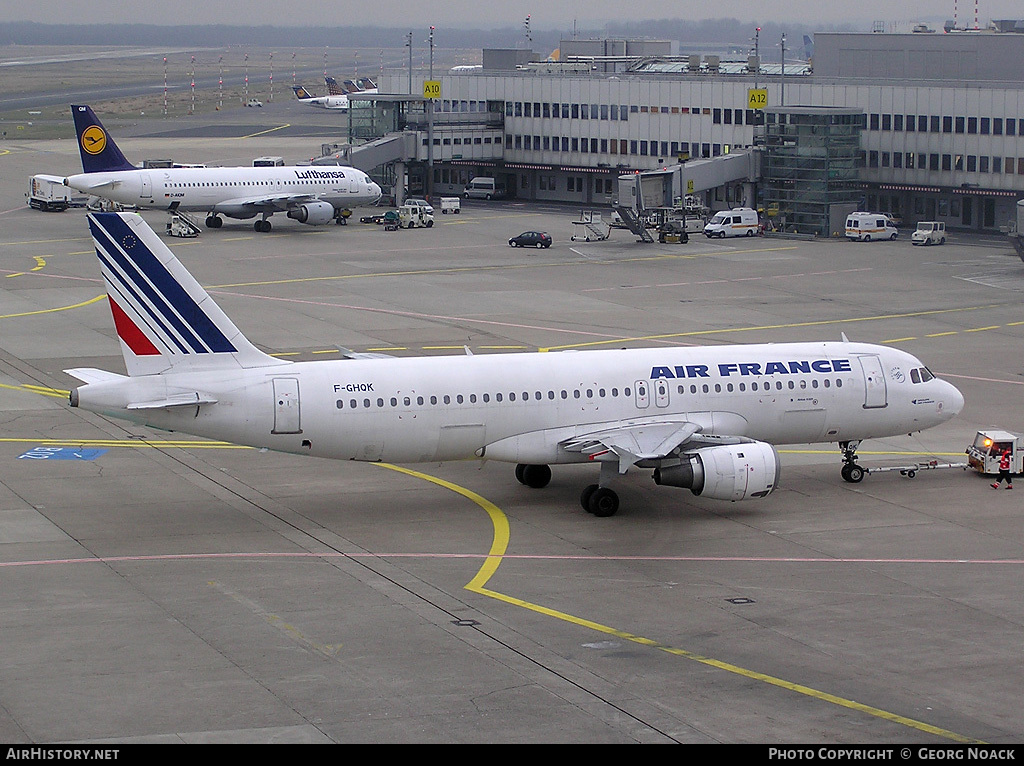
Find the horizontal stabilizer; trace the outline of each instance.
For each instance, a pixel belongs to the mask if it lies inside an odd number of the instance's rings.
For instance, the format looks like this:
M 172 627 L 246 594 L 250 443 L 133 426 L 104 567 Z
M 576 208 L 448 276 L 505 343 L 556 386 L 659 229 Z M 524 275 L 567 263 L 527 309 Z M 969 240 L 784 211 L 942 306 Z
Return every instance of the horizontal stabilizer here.
M 94 368 L 76 368 L 72 369 L 64 370 L 65 373 L 87 384 L 94 383 L 99 383 L 124 379 L 127 377 L 119 374 Z

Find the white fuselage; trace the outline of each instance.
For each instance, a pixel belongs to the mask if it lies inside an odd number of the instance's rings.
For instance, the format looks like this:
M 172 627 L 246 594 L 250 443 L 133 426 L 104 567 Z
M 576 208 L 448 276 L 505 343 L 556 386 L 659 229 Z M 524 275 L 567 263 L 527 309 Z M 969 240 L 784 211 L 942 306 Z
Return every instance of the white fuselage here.
M 304 201 L 322 201 L 341 209 L 373 204 L 380 199 L 382 189 L 362 171 L 348 166 L 328 167 L 296 166 L 176 168 L 84 173 L 68 177 L 63 183 L 73 189 L 141 209 L 172 209 L 218 213 L 234 217 L 251 217 L 265 210 L 284 211 Z
M 523 463 L 569 463 L 588 459 L 561 446 L 567 440 L 608 427 L 677 422 L 698 424 L 703 434 L 736 436 L 776 444 L 853 441 L 920 431 L 947 421 L 961 410 L 964 400 L 955 387 L 928 374 L 921 383 L 923 365 L 910 354 L 891 348 L 859 343 L 822 342 L 714 347 L 320 361 L 211 373 L 165 373 L 81 386 L 79 406 L 166 429 L 275 450 L 340 459 L 405 462 L 425 462 L 478 457 Z M 217 404 L 167 409 L 124 410 L 131 402 L 160 400 L 183 392 L 196 392 L 216 400 Z

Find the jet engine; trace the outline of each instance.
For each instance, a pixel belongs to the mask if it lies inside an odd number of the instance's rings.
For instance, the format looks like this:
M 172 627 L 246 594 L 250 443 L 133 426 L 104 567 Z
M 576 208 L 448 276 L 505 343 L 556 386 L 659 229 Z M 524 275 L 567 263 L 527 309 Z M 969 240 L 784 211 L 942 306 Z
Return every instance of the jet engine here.
M 741 444 L 706 447 L 683 455 L 681 464 L 659 467 L 654 471 L 653 478 L 656 484 L 690 489 L 696 495 L 715 499 L 735 501 L 751 498 L 765 497 L 777 487 L 780 469 L 777 453 L 774 447 L 767 443 L 755 441 Z
M 316 201 L 304 204 L 288 211 L 287 216 L 301 223 L 312 225 L 322 225 L 330 223 L 335 218 L 335 209 L 330 203 L 321 201 Z

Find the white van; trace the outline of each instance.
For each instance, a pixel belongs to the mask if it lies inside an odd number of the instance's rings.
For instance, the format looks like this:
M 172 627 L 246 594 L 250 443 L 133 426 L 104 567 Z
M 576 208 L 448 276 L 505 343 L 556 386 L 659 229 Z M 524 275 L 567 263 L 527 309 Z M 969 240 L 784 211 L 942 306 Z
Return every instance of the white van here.
M 883 239 L 894 240 L 898 237 L 898 231 L 891 219 L 884 214 L 864 212 L 854 212 L 849 215 L 846 221 L 845 236 L 849 239 L 856 241 L 867 241 Z
M 758 233 L 759 221 L 757 212 L 750 208 L 741 207 L 726 211 L 717 212 L 707 223 L 703 229 L 705 235 L 709 238 L 716 237 L 720 238 L 742 236 L 753 236 Z
M 463 195 L 466 198 L 480 198 L 488 200 L 504 198 L 505 194 L 504 186 L 499 183 L 492 177 L 473 177 L 465 188 Z

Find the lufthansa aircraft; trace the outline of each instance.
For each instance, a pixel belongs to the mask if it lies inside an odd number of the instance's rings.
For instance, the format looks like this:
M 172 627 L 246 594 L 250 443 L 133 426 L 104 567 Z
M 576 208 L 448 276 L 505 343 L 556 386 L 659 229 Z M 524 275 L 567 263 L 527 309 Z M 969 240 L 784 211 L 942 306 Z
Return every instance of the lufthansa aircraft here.
M 356 461 L 429 462 L 478 458 L 516 463 L 516 479 L 536 489 L 549 483 L 552 464 L 591 463 L 599 465 L 599 480 L 582 491 L 581 505 L 599 517 L 615 514 L 620 500 L 610 485 L 631 467 L 652 469 L 656 484 L 685 488 L 702 497 L 733 501 L 767 496 L 778 486 L 780 467 L 775 444 L 837 442 L 843 451 L 845 480 L 859 482 L 865 471 L 856 462 L 856 447 L 864 439 L 916 432 L 946 422 L 961 410 L 964 398 L 953 385 L 935 377 L 916 357 L 894 348 L 846 341 L 703 347 L 399 358 L 352 353 L 342 360 L 291 362 L 272 357 L 254 348 L 137 213 L 95 213 L 89 221 L 128 375 L 87 368 L 66 371 L 85 383 L 70 392 L 70 405 L 162 429 L 290 453 Z
M 318 225 L 346 221 L 343 212 L 355 207 L 375 204 L 381 198 L 381 188 L 362 171 L 351 167 L 329 168 L 302 166 L 238 167 L 206 167 L 139 169 L 128 162 L 89 106 L 72 105 L 84 173 L 62 179 L 62 183 L 76 190 L 139 209 L 207 212 L 206 225 L 210 228 L 221 228 L 224 216 L 239 219 L 260 217 L 253 225 L 257 232 L 271 231 L 270 215 L 284 211 L 288 217 L 305 224 Z
M 347 111 L 349 107 L 348 95 L 341 95 L 315 96 L 301 86 L 293 86 L 293 89 L 299 101 L 306 105 L 321 108 L 333 110 Z

